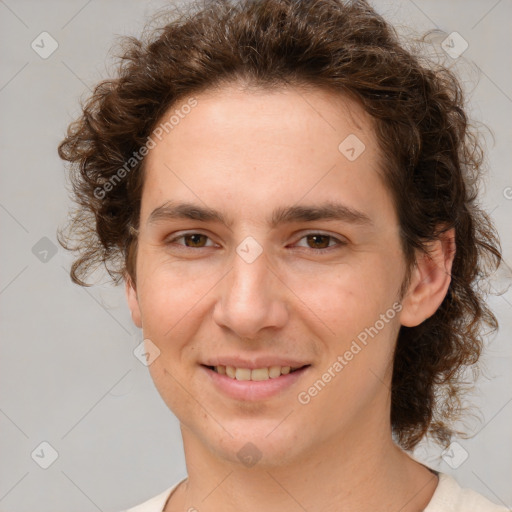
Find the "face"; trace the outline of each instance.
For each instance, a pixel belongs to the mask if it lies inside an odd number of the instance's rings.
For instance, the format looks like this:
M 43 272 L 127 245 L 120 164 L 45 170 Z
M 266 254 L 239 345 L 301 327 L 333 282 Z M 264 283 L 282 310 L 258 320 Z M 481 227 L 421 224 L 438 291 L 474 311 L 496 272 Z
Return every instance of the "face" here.
M 355 102 L 325 91 L 285 88 L 275 91 L 245 91 L 232 87 L 196 96 L 197 103 L 160 139 L 146 157 L 146 174 L 142 197 L 135 285 L 126 284 L 133 319 L 158 355 L 148 368 L 161 397 L 196 441 L 223 459 L 237 461 L 246 442 L 255 445 L 262 463 L 300 459 L 319 446 L 388 431 L 392 354 L 402 313 L 397 294 L 406 272 L 400 245 L 398 223 L 391 199 L 379 176 L 381 159 L 370 119 Z M 265 380 L 242 380 L 266 378 L 265 370 L 249 373 L 249 369 L 276 367 L 304 368 Z M 208 366 L 238 366 L 235 379 L 212 370 Z

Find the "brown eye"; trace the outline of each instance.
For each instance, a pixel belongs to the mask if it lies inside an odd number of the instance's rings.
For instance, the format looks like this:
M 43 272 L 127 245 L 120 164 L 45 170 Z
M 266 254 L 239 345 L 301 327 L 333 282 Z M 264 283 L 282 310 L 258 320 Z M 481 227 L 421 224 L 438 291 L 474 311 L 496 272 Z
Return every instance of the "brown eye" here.
M 180 246 L 183 248 L 202 248 L 213 247 L 214 245 L 208 236 L 200 233 L 193 233 L 188 233 L 182 234 L 173 238 L 166 240 L 166 244 L 174 246 Z
M 309 235 L 305 238 L 307 238 L 307 242 L 310 247 L 314 249 L 321 249 L 329 247 L 329 242 L 332 237 L 327 235 L 317 234 L 313 235 Z
M 326 252 L 328 250 L 340 248 L 348 243 L 335 237 L 331 235 L 323 233 L 317 233 L 313 232 L 304 236 L 297 242 L 296 246 L 301 247 L 319 252 Z
M 205 235 L 201 234 L 192 234 L 188 235 L 184 235 L 182 238 L 184 239 L 186 247 L 205 247 L 206 242 L 209 238 Z M 191 241 L 188 244 L 187 241 Z

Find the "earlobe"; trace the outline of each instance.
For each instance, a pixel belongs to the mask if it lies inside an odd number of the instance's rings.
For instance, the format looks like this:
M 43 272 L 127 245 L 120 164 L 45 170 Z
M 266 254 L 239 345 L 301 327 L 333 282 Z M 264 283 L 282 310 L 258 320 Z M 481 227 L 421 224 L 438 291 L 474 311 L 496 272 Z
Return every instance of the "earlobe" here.
M 442 303 L 447 293 L 451 280 L 451 271 L 456 249 L 455 244 L 455 229 L 451 228 L 434 241 L 429 244 L 427 253 L 421 253 L 418 257 L 417 264 L 413 271 L 409 287 L 402 301 L 402 309 L 400 317 L 401 324 L 408 327 L 415 327 L 434 314 Z
M 132 319 L 134 323 L 138 328 L 142 328 L 142 323 L 140 309 L 138 301 L 137 293 L 133 282 L 130 276 L 125 276 L 125 291 L 129 308 L 131 313 Z

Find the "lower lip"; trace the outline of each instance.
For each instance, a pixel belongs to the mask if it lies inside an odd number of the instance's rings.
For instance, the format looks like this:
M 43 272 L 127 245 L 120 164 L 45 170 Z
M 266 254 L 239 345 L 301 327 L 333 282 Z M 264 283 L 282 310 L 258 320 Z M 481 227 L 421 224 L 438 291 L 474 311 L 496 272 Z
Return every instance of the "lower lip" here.
M 201 364 L 202 369 L 211 380 L 216 388 L 233 399 L 248 401 L 264 400 L 280 393 L 284 391 L 290 387 L 307 372 L 310 367 L 309 365 L 295 371 L 279 377 L 261 381 L 244 380 L 237 380 L 218 373 Z

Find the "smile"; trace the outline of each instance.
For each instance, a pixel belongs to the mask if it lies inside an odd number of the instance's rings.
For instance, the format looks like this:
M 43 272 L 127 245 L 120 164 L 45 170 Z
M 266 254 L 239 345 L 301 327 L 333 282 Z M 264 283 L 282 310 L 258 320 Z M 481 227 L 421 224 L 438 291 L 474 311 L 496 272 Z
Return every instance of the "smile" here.
M 298 381 L 302 376 L 308 372 L 311 365 L 306 365 L 299 368 L 282 367 L 278 366 L 273 367 L 253 369 L 218 366 L 212 366 L 200 365 L 201 369 L 205 374 L 213 388 L 222 394 L 227 396 L 233 399 L 245 401 L 252 401 L 268 399 L 285 391 Z
M 241 381 L 246 381 L 250 380 L 255 381 L 261 381 L 280 377 L 281 375 L 285 375 L 292 373 L 301 368 L 302 367 L 297 367 L 293 368 L 289 366 L 273 366 L 254 369 L 242 368 L 238 368 L 231 366 L 224 366 L 221 365 L 217 366 L 209 366 L 210 369 L 221 375 L 226 375 L 231 378 Z

